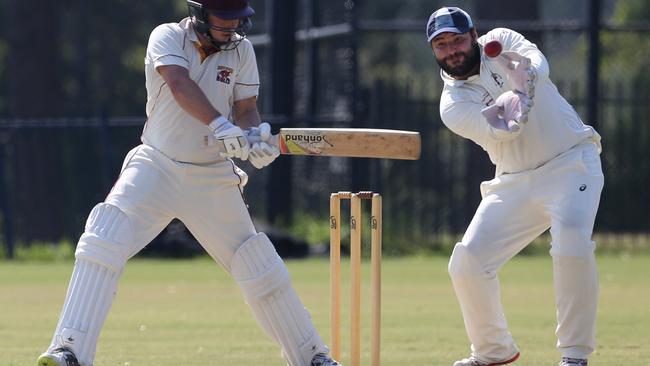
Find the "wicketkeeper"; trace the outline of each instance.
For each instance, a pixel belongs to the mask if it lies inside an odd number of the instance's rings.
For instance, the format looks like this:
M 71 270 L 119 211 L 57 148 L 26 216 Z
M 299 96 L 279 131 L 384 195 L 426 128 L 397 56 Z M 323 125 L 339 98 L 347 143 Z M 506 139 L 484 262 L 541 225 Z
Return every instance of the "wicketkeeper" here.
M 439 65 L 444 86 L 440 102 L 440 114 L 445 125 L 456 134 L 472 140 L 485 150 L 496 167 L 495 179 L 481 183 L 482 200 L 460 243 L 456 243 L 448 268 L 464 319 L 471 346 L 470 357 L 455 362 L 453 366 L 480 366 L 509 364 L 519 358 L 519 350 L 508 329 L 501 302 L 497 273 L 502 266 L 538 236 L 550 228 L 557 315 L 557 348 L 561 354 L 560 366 L 578 365 L 584 366 L 595 347 L 595 321 L 599 290 L 592 232 L 604 180 L 599 155 L 601 150 L 600 137 L 592 127 L 584 124 L 572 106 L 561 96 L 549 77 L 549 65 L 539 49 L 520 34 L 509 29 L 497 28 L 479 38 L 469 15 L 458 7 L 444 7 L 434 12 L 429 18 L 426 29 L 427 39 Z M 502 53 L 492 59 L 484 54 L 484 46 L 491 41 L 499 41 Z
M 258 169 L 270 164 L 279 154 L 277 147 L 267 143 L 270 136 L 270 125 L 260 122 L 256 101 L 259 87 L 258 69 L 252 44 L 244 37 L 251 26 L 250 17 L 255 13 L 246 0 L 187 0 L 190 16 L 177 23 L 161 24 L 151 33 L 145 59 L 146 88 L 148 95 L 146 109 L 148 119 L 144 128 L 141 144 L 128 153 L 117 181 L 106 200 L 93 208 L 76 249 L 76 260 L 62 312 L 49 349 L 38 358 L 38 366 L 92 366 L 98 338 L 118 287 L 118 282 L 127 260 L 141 250 L 175 217 L 181 220 L 215 261 L 228 272 L 240 287 L 253 314 L 266 333 L 281 346 L 283 355 L 290 366 L 332 366 L 340 364 L 328 357 L 328 351 L 294 289 L 284 263 L 265 234 L 256 231 L 240 191 L 247 181 L 246 175 L 231 159 L 248 160 Z M 181 357 L 178 362 L 189 362 Z M 212 139 L 220 143 L 209 144 Z

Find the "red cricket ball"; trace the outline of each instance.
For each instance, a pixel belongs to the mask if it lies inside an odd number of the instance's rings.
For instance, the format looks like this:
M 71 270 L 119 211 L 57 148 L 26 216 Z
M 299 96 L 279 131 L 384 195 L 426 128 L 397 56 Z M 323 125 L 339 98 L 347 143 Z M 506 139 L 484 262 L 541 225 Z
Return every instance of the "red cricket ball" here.
M 492 40 L 484 45 L 483 50 L 486 56 L 493 58 L 499 56 L 502 51 L 502 47 L 501 43 L 497 40 Z

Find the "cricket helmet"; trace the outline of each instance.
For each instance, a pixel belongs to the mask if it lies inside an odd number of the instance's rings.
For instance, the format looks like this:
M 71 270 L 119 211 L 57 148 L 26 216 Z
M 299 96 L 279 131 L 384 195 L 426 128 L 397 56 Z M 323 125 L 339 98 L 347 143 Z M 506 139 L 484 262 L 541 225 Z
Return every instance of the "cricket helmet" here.
M 196 31 L 207 36 L 215 46 L 223 50 L 234 49 L 245 37 L 252 27 L 252 23 L 250 19 L 255 13 L 254 9 L 250 6 L 248 0 L 187 0 L 189 16 Z M 208 17 L 210 14 L 222 19 L 230 20 L 239 19 L 239 25 L 235 28 L 226 28 L 220 27 L 210 24 Z M 233 36 L 230 41 L 223 43 L 215 41 L 210 34 L 210 29 L 214 29 L 220 31 L 236 33 L 239 36 Z

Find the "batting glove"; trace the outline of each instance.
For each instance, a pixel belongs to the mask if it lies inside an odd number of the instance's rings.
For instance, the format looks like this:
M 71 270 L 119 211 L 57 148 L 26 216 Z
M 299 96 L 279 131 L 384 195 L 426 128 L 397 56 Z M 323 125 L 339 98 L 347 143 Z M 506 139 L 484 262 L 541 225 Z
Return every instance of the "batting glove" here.
M 249 160 L 255 168 L 260 169 L 268 165 L 277 158 L 280 154 L 279 148 L 272 144 L 268 143 L 268 141 L 271 136 L 271 128 L 269 124 L 263 121 L 258 127 L 254 127 L 248 131 L 247 136 L 248 140 L 251 144 L 251 148 L 249 156 Z
M 219 116 L 212 121 L 208 126 L 212 131 L 213 135 L 217 141 L 223 143 L 224 149 L 222 156 L 229 158 L 238 158 L 242 160 L 247 160 L 249 156 L 250 147 L 246 137 L 242 129 L 231 122 L 223 116 Z
M 532 105 L 532 100 L 524 94 L 517 91 L 509 91 L 500 95 L 496 100 L 494 104 L 483 109 L 482 112 L 487 121 L 492 127 L 509 132 L 517 132 L 520 128 L 520 124 L 527 123 L 527 115 Z
M 250 128 L 245 130 L 245 133 L 249 142 L 253 143 L 259 141 L 267 141 L 271 136 L 271 128 L 270 124 L 266 122 L 262 122 L 258 126 Z

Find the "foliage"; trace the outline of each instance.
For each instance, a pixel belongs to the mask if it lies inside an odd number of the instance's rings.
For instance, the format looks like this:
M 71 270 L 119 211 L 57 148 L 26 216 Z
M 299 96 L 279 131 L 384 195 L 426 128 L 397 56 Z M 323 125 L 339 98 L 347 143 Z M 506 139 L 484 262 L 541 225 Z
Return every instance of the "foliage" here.
M 74 259 L 75 246 L 69 241 L 64 241 L 57 243 L 35 242 L 28 245 L 19 242 L 16 246 L 14 254 L 14 260 L 20 262 L 66 262 Z M 6 249 L 3 245 L 0 249 L 0 260 L 6 257 Z
M 650 127 L 645 118 L 648 112 L 648 101 L 650 81 L 647 71 L 650 66 L 650 39 L 647 32 L 603 32 L 601 36 L 602 52 L 601 67 L 601 99 L 613 102 L 600 105 L 600 119 L 598 128 L 603 137 L 603 164 L 606 180 L 600 212 L 599 221 L 618 222 L 616 230 L 629 230 L 633 227 L 648 227 L 650 220 L 647 215 L 639 214 L 650 199 L 650 195 L 647 190 L 650 168 L 648 164 L 633 164 L 641 156 L 647 156 L 650 139 Z M 643 0 L 617 1 L 611 20 L 612 24 L 618 26 L 632 26 L 650 20 L 650 2 Z M 620 212 L 614 213 L 619 208 L 626 208 Z M 629 143 L 632 137 L 635 143 Z
M 387 257 L 394 257 L 418 255 L 441 255 L 445 257 L 451 254 L 454 246 L 461 238 L 462 234 L 439 233 L 426 236 L 419 232 L 407 237 L 391 229 L 389 225 L 388 230 L 384 229 L 383 244 L 383 254 Z M 596 233 L 593 238 L 597 245 L 597 253 L 605 254 L 637 255 L 650 253 L 650 235 L 646 234 L 624 233 Z M 70 240 L 57 243 L 35 242 L 29 245 L 21 243 L 15 248 L 15 262 L 68 262 L 74 259 L 75 246 Z M 311 252 L 317 254 L 325 254 L 329 247 L 329 229 L 326 218 L 307 215 L 302 215 L 293 224 L 285 228 L 290 235 L 299 240 L 304 240 L 312 247 Z M 159 242 L 155 245 L 149 245 L 145 251 L 138 254 L 138 258 L 152 257 L 169 258 L 208 257 L 199 246 L 191 254 L 185 253 L 181 255 L 176 254 L 185 249 L 181 247 L 172 252 L 169 245 L 181 246 L 194 239 L 178 236 L 166 246 Z M 546 256 L 550 248 L 551 239 L 547 232 L 536 239 L 519 254 L 526 256 Z M 349 251 L 349 228 L 344 224 L 341 231 L 341 239 L 342 251 L 345 256 Z M 363 246 L 363 256 L 369 258 L 370 254 L 369 243 L 370 234 L 368 228 L 364 227 L 362 234 Z M 3 245 L 0 249 L 0 261 L 7 257 Z
M 55 70 L 58 83 L 44 85 L 55 89 L 46 91 L 55 98 L 39 101 L 38 107 L 49 111 L 48 117 L 56 117 L 55 110 L 67 116 L 80 116 L 95 115 L 99 112 L 120 115 L 142 115 L 145 99 L 143 69 L 144 52 L 149 34 L 154 27 L 163 22 L 178 21 L 186 15 L 185 1 L 165 0 L 152 0 L 141 2 L 114 0 L 99 2 L 71 1 L 64 5 L 52 5 L 38 12 L 31 3 L 17 2 L 14 7 L 2 7 L 3 28 L 0 37 L 0 59 L 3 65 L 0 69 L 0 82 L 7 85 L 10 75 L 6 73 L 4 65 L 16 67 L 34 67 L 31 63 L 17 61 L 34 58 L 34 47 L 18 47 L 21 40 L 46 40 L 48 47 L 40 47 L 39 59 L 49 60 L 46 66 Z M 41 69 L 26 73 L 23 69 L 21 84 L 42 85 L 39 81 Z M 48 22 L 35 21 L 28 28 L 18 22 L 22 15 L 33 14 L 43 16 L 44 12 Z M 18 117 L 30 117 L 31 110 L 20 108 L 9 111 Z M 6 97 L 28 98 L 21 94 L 14 96 L 15 90 L 10 90 Z M 7 47 L 12 47 L 13 53 L 4 52 Z M 11 88 L 20 86 L 13 82 Z
M 602 36 L 602 54 L 603 76 L 620 78 L 621 77 L 634 81 L 650 82 L 647 71 L 650 66 L 650 39 L 646 33 L 629 32 L 617 33 L 606 32 Z M 628 0 L 617 2 L 617 6 L 611 20 L 613 25 L 628 25 L 650 20 L 650 2 L 643 0 Z
M 419 130 L 423 138 L 423 159 L 414 164 L 392 161 L 349 163 L 334 159 L 308 160 L 299 167 L 299 158 L 293 158 L 294 195 L 289 203 L 303 212 L 287 230 L 315 245 L 328 243 L 327 220 L 312 208 L 316 193 L 330 192 L 330 188 L 347 189 L 352 175 L 362 176 L 363 190 L 377 187 L 386 194 L 385 253 L 393 255 L 450 251 L 475 208 L 480 180 L 478 157 L 440 124 L 437 101 L 441 85 L 433 57 L 419 28 L 415 31 L 385 30 L 359 33 L 359 56 L 360 98 L 367 114 L 366 122 L 374 127 Z M 142 65 L 148 34 L 159 23 L 179 20 L 186 14 L 185 1 L 161 0 L 134 2 L 118 0 L 103 2 L 73 1 L 51 7 L 52 13 L 47 14 L 48 23 L 33 21 L 30 28 L 16 23 L 27 17 L 15 17 L 14 7 L 28 14 L 34 11 L 32 2 L 14 2 L 0 11 L 0 63 L 0 114 L 21 117 L 37 106 L 48 106 L 68 117 L 99 115 L 115 116 L 126 115 L 142 116 L 145 99 Z M 6 155 L 8 197 L 13 206 L 14 236 L 19 240 L 52 240 L 78 237 L 92 205 L 105 197 L 119 170 L 122 157 L 138 140 L 141 126 L 129 128 L 93 129 L 16 129 L 1 135 Z M 638 158 L 649 154 L 650 131 L 644 117 L 649 114 L 646 71 L 650 57 L 650 43 L 646 33 L 603 31 L 603 78 L 621 78 L 625 83 L 625 94 L 612 89 L 602 102 L 602 118 L 597 129 L 603 134 L 604 150 L 603 156 L 607 179 L 597 225 L 601 230 L 640 231 L 648 228 L 649 219 L 644 210 L 650 197 L 647 189 L 650 166 Z M 349 60 L 350 36 L 316 42 L 321 49 L 318 74 L 314 80 L 317 110 L 338 115 L 349 106 L 351 79 L 348 64 L 334 67 L 335 60 Z M 383 1 L 361 5 L 361 20 L 410 20 L 424 23 L 430 11 L 444 3 L 440 1 L 409 0 L 405 3 Z M 561 69 L 580 81 L 587 44 L 582 38 L 574 55 L 569 54 L 576 42 L 559 41 L 560 47 L 544 43 L 565 61 L 553 64 L 553 76 Z M 650 18 L 650 3 L 643 0 L 615 1 L 614 24 L 630 24 Z M 50 84 L 57 88 L 43 92 L 48 97 L 35 97 L 43 70 L 31 67 L 19 84 L 7 82 L 25 62 L 36 59 L 60 81 Z M 341 15 L 353 2 L 316 0 L 325 24 L 335 24 L 345 20 Z M 580 3 L 558 8 L 545 2 L 547 20 L 571 7 L 570 15 L 563 14 L 560 20 L 578 20 Z M 37 47 L 14 49 L 20 34 L 31 40 L 47 39 L 41 46 L 55 44 L 55 48 Z M 263 80 L 269 64 L 269 48 L 259 47 L 258 59 Z M 9 96 L 27 101 L 25 109 L 8 113 Z M 264 2 L 252 2 L 258 11 L 256 26 L 265 21 Z M 580 112 L 581 93 L 563 93 Z M 57 256 L 44 250 L 35 250 L 26 257 Z M 470 0 L 447 3 L 464 7 L 478 3 Z M 544 32 L 558 39 L 571 32 Z M 304 123 L 314 116 L 299 117 L 293 122 Z M 23 94 L 16 94 L 12 87 L 22 86 Z M 638 81 L 636 87 L 627 89 L 630 80 Z M 258 189 L 265 193 L 271 183 Z M 324 103 L 329 94 L 333 104 Z M 36 48 L 40 57 L 32 57 Z
M 322 217 L 318 217 L 308 213 L 298 214 L 291 224 L 286 228 L 292 235 L 305 241 L 312 245 L 329 245 L 329 228 L 327 218 Z

